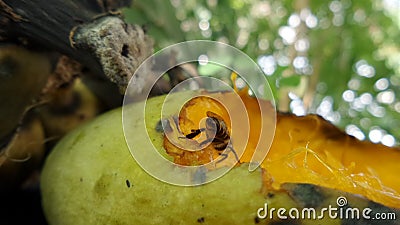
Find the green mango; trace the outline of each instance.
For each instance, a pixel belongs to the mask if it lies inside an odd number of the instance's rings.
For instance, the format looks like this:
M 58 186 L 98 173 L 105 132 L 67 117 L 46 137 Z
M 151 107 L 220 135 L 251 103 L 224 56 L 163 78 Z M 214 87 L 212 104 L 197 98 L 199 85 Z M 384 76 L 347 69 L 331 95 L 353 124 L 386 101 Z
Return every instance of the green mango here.
M 131 155 L 125 141 L 122 126 L 121 109 L 117 109 L 101 116 L 92 122 L 71 133 L 58 144 L 48 157 L 42 173 L 41 185 L 44 211 L 50 224 L 149 224 L 197 224 L 203 222 L 210 224 L 225 223 L 225 224 L 253 222 L 258 208 L 264 206 L 264 200 L 261 194 L 260 170 L 249 174 L 245 165 L 232 171 L 217 181 L 202 186 L 192 187 L 182 187 L 165 183 L 154 178 L 142 170 Z M 152 98 L 148 103 L 148 107 L 159 106 L 165 98 L 162 97 Z M 155 128 L 148 130 L 156 136 L 162 137 Z M 143 108 L 142 102 L 133 106 L 139 110 Z M 150 124 L 156 124 L 160 119 L 154 117 Z M 136 135 L 148 135 L 144 132 Z M 154 110 L 154 114 L 160 114 Z
M 265 209 L 268 204 L 268 209 L 281 207 L 287 209 L 294 207 L 300 208 L 313 207 L 318 211 L 321 207 L 336 206 L 336 197 L 345 196 L 352 206 L 365 207 L 370 206 L 377 210 L 391 210 L 382 206 L 359 197 L 338 191 L 307 184 L 284 184 L 280 190 L 269 190 L 263 187 L 263 173 L 260 168 L 252 172 L 248 172 L 248 165 L 243 164 L 230 170 L 227 174 L 213 182 L 197 186 L 187 187 L 172 185 L 156 179 L 144 171 L 133 158 L 125 142 L 122 124 L 122 114 L 121 109 L 116 109 L 98 117 L 93 121 L 75 130 L 62 139 L 48 157 L 44 166 L 41 178 L 42 201 L 45 214 L 49 224 L 54 225 L 72 224 L 77 225 L 105 224 L 109 225 L 132 224 L 289 224 L 341 224 L 342 220 L 329 218 L 326 214 L 324 219 L 298 220 L 281 220 L 271 213 L 264 220 L 258 217 L 257 212 L 265 214 Z M 163 135 L 159 131 L 160 111 L 165 96 L 149 99 L 147 103 L 148 112 L 150 116 L 146 118 L 148 124 L 147 131 L 157 149 L 162 149 L 162 141 Z M 143 102 L 129 105 L 134 113 L 144 109 Z M 144 131 L 137 134 L 139 140 L 148 134 Z M 180 94 L 170 95 L 172 105 L 174 98 L 180 98 Z M 354 222 L 365 222 L 365 220 L 354 220 Z M 139 118 L 135 121 L 140 122 L 144 118 Z M 384 224 L 388 224 L 394 220 L 388 222 L 383 220 Z M 142 144 L 138 140 L 137 148 Z

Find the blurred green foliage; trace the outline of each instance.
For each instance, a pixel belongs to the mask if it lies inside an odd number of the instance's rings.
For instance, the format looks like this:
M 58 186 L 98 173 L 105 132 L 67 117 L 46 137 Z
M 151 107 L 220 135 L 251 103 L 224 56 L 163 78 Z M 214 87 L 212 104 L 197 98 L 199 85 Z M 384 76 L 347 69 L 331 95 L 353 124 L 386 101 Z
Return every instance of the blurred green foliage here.
M 289 110 L 298 115 L 309 113 L 317 113 L 341 127 L 348 133 L 360 139 L 368 139 L 391 146 L 399 143 L 400 137 L 400 56 L 400 43 L 395 40 L 400 36 L 400 0 L 345 0 L 323 1 L 297 0 L 208 0 L 204 1 L 182 0 L 161 1 L 157 0 L 141 1 L 137 0 L 124 12 L 127 21 L 145 26 L 149 34 L 154 38 L 157 49 L 186 40 L 203 39 L 219 41 L 235 46 L 246 53 L 258 63 L 265 73 L 273 89 L 280 110 Z M 208 68 L 199 68 L 199 72 L 204 75 L 217 74 L 221 71 L 212 66 Z

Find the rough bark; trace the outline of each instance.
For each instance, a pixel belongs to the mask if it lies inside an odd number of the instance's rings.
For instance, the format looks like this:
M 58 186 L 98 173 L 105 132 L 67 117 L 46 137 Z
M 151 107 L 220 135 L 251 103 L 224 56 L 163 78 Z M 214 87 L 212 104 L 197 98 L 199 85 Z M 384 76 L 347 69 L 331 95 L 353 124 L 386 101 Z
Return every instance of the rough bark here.
M 144 32 L 141 27 L 125 23 L 117 9 L 122 6 L 126 6 L 130 1 L 123 0 L 119 1 L 103 0 L 71 0 L 67 1 L 61 0 L 0 0 L 0 41 L 16 42 L 33 47 L 55 51 L 65 54 L 87 66 L 90 70 L 101 77 L 109 79 L 118 85 L 123 91 L 134 72 L 143 60 L 152 53 L 152 41 Z M 137 91 L 140 92 L 145 78 L 137 78 Z
M 129 4 L 131 0 L 0 0 L 0 85 L 1 99 L 0 113 L 1 117 L 0 134 L 0 154 L 15 134 L 25 114 L 31 108 L 39 93 L 45 86 L 47 78 L 52 70 L 48 59 L 55 59 L 53 65 L 54 67 L 59 57 L 51 57 L 53 52 L 57 52 L 76 60 L 90 70 L 82 78 L 93 92 L 108 106 L 114 107 L 120 104 L 121 96 L 134 72 L 143 60 L 149 56 L 153 51 L 151 38 L 146 35 L 141 27 L 125 23 L 118 9 Z M 140 93 L 148 80 L 145 73 L 140 77 L 136 77 L 136 86 L 132 89 L 133 93 Z M 24 51 L 16 47 L 9 47 L 3 43 L 13 43 L 35 51 L 40 51 L 40 54 Z M 48 66 L 42 65 L 36 61 L 47 62 Z M 29 69 L 31 65 L 33 69 Z

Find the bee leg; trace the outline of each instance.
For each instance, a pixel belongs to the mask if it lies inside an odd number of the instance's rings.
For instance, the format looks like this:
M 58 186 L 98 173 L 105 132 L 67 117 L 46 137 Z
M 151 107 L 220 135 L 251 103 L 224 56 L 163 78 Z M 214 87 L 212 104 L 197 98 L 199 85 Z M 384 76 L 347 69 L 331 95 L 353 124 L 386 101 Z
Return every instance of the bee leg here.
M 239 162 L 239 158 L 236 152 L 233 148 L 234 147 L 229 146 L 230 152 L 232 152 L 234 155 L 237 162 Z
M 227 146 L 228 150 L 227 153 L 232 152 L 234 155 L 237 162 L 239 162 L 239 158 L 236 152 L 231 145 L 229 145 Z
M 224 153 L 220 154 L 223 158 L 217 161 L 217 163 L 219 163 L 226 159 L 227 158 L 229 153 L 232 152 L 234 155 L 237 162 L 239 162 L 239 157 L 238 157 L 236 152 L 235 151 L 232 146 L 228 145 L 227 148 L 227 153 Z
M 228 156 L 228 154 L 224 153 L 220 154 L 221 157 L 222 155 L 222 159 L 219 160 L 215 163 L 219 163 L 225 160 Z
M 198 135 L 202 132 L 206 131 L 205 130 L 205 128 L 202 128 L 198 129 L 193 129 L 190 131 L 192 132 L 182 137 L 178 137 L 178 138 L 183 139 L 192 139 Z

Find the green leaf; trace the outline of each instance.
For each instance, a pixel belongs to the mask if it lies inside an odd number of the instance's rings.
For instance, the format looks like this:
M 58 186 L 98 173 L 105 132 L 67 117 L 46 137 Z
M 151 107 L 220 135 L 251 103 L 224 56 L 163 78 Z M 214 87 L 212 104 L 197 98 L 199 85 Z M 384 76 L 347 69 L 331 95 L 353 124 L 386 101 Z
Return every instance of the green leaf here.
M 279 87 L 297 87 L 300 83 L 301 77 L 298 75 L 292 75 L 288 77 L 284 77 L 279 80 Z

